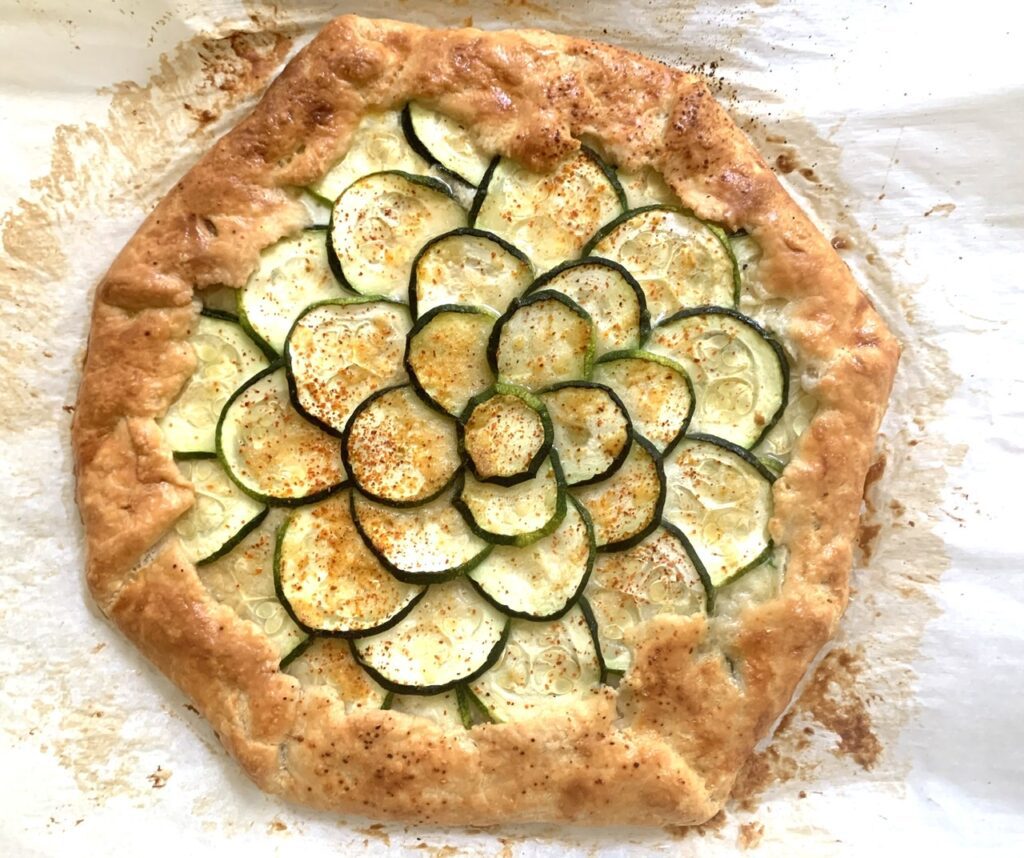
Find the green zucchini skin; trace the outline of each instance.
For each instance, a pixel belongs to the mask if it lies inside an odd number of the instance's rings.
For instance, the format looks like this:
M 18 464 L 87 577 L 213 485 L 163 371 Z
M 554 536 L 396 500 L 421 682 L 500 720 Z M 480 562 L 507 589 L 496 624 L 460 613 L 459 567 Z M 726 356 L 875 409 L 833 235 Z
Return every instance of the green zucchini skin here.
M 280 660 L 278 668 L 282 673 L 298 658 L 305 653 L 316 640 L 315 636 L 309 635 L 301 641 Z
M 683 319 L 705 315 L 719 315 L 731 318 L 750 328 L 769 345 L 778 361 L 782 385 L 779 405 L 775 412 L 766 422 L 760 435 L 745 449 L 749 450 L 755 448 L 777 424 L 782 417 L 789 402 L 790 384 L 790 365 L 784 349 L 777 339 L 765 328 L 755 320 L 733 308 L 713 305 L 706 305 L 697 307 L 684 309 L 662 320 L 657 327 L 667 326 L 672 323 Z M 732 443 L 723 439 L 719 439 L 725 444 Z M 648 340 L 653 333 L 653 329 L 648 335 Z M 742 450 L 738 445 L 733 445 Z
M 778 476 L 768 468 L 754 455 L 747 449 L 727 440 L 712 435 L 700 433 L 692 433 L 685 436 L 686 438 L 709 443 L 730 451 L 752 466 L 765 479 L 770 483 L 774 483 Z
M 273 565 L 273 574 L 275 593 L 279 601 L 291 619 L 299 628 L 310 636 L 304 644 L 309 645 L 315 637 L 328 637 L 352 640 L 351 639 L 373 635 L 387 630 L 398 624 L 419 602 L 427 594 L 427 587 L 416 595 L 394 615 L 384 622 L 372 628 L 357 630 L 325 630 L 310 626 L 299 618 L 286 595 L 281 580 L 281 562 L 282 544 L 291 519 L 286 519 L 277 530 L 275 537 L 275 545 Z M 286 656 L 289 662 L 300 654 L 293 651 Z
M 632 420 L 627 409 L 619 396 L 609 387 L 596 381 L 586 380 L 557 382 L 539 390 L 539 396 L 543 399 L 544 395 L 568 388 L 580 388 L 600 390 L 606 394 L 616 406 L 624 417 L 626 424 L 626 430 L 631 440 L 634 433 Z M 630 443 L 626 443 L 605 470 L 589 478 L 568 484 L 572 488 L 582 487 L 603 481 L 612 475 L 622 464 L 628 455 L 630 448 Z M 589 522 L 589 512 L 587 518 Z
M 714 611 L 716 590 L 704 565 L 689 539 L 680 528 L 670 522 L 662 520 L 660 526 L 665 530 L 673 535 L 682 545 L 697 573 L 705 593 L 705 613 L 710 616 Z
M 550 416 L 542 400 L 527 389 L 518 385 L 498 382 L 489 388 L 471 399 L 456 423 L 456 427 L 459 451 L 464 465 L 469 468 L 475 478 L 481 482 L 510 487 L 521 483 L 535 477 L 541 465 L 550 453 L 553 440 L 553 428 Z M 465 426 L 476 407 L 499 395 L 516 397 L 524 402 L 539 415 L 544 431 L 544 442 L 534 455 L 524 471 L 510 476 L 496 476 L 484 477 L 480 475 L 472 458 L 465 449 Z
M 627 197 L 619 179 L 616 170 L 595 150 L 591 147 L 581 143 L 580 150 L 590 158 L 600 169 L 611 186 L 619 202 L 621 208 L 624 212 L 628 207 Z
M 636 278 L 619 262 L 601 257 L 585 256 L 579 259 L 567 261 L 549 270 L 537 278 L 525 293 L 525 296 L 545 289 L 558 290 L 549 284 L 560 275 L 576 268 L 594 265 L 606 268 L 619 274 L 635 294 L 640 308 L 640 316 L 638 328 L 638 345 L 642 345 L 646 340 L 651 330 L 651 319 L 644 293 Z
M 239 324 L 240 320 L 239 316 L 226 311 L 204 307 L 200 310 L 199 315 L 209 318 Z M 246 334 L 259 346 L 259 341 L 255 338 L 246 329 Z
M 406 583 L 417 584 L 426 584 L 439 583 L 451 580 L 470 571 L 484 561 L 494 548 L 494 544 L 488 543 L 486 547 L 467 561 L 448 569 L 434 572 L 413 572 L 403 569 L 395 564 L 376 546 L 359 517 L 356 499 L 356 490 L 350 494 L 350 509 L 353 522 L 357 531 L 368 549 L 395 578 Z
M 468 217 L 468 223 L 470 227 L 474 227 L 481 207 L 486 196 L 490 182 L 501 159 L 499 155 L 495 155 L 488 166 L 474 196 Z
M 514 610 L 491 595 L 476 580 L 469 576 L 470 582 L 482 598 L 503 613 L 513 618 L 535 621 L 553 621 L 563 618 L 580 600 L 590 579 L 596 561 L 597 549 L 592 522 L 586 509 L 571 493 L 567 493 L 569 501 L 581 515 L 587 531 L 589 547 L 588 558 L 584 572 L 575 590 L 561 607 L 555 611 L 545 614 L 538 614 Z
M 240 489 L 255 499 L 261 501 L 270 506 L 293 508 L 322 501 L 350 485 L 350 480 L 346 479 L 305 496 L 290 498 L 276 497 L 260 493 L 245 485 L 234 473 L 223 450 L 222 441 L 222 430 L 225 418 L 231 406 L 250 386 L 275 372 L 284 368 L 284 361 L 280 359 L 253 376 L 236 390 L 226 403 L 218 420 L 216 430 L 217 456 L 230 477 Z
M 438 243 L 462 236 L 484 239 L 492 242 L 528 267 L 532 274 L 532 264 L 526 254 L 504 239 L 490 232 L 469 226 L 455 229 L 437 236 L 427 241 L 413 259 L 408 296 L 408 302 L 413 319 L 419 319 L 418 278 L 417 271 L 418 265 L 424 255 Z M 460 306 L 452 304 L 439 305 L 440 306 Z
M 599 637 L 599 628 L 597 620 L 591 607 L 585 596 L 581 595 L 576 603 L 579 607 L 584 617 L 592 638 L 600 669 L 600 683 L 605 685 L 609 684 L 609 671 L 603 654 L 601 649 Z
M 214 562 L 227 554 L 231 551 L 266 519 L 269 512 L 269 506 L 265 507 L 237 531 L 234 536 L 224 543 L 220 548 L 209 555 L 195 562 L 196 567 L 201 566 Z
M 407 103 L 401 110 L 401 126 L 407 142 L 412 150 L 422 158 L 432 167 L 446 177 L 460 183 L 470 190 L 474 190 L 476 186 L 473 182 L 442 162 L 429 148 L 416 131 L 411 110 L 411 103 Z

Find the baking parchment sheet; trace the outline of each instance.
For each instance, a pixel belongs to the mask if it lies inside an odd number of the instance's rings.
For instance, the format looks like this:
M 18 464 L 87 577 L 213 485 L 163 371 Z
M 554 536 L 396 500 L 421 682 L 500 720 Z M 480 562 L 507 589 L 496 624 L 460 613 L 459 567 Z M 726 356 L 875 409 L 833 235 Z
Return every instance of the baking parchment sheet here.
M 0 235 L 0 684 L 0 854 L 15 856 L 161 854 L 505 855 L 723 855 L 747 848 L 764 855 L 855 855 L 940 850 L 937 854 L 1018 854 L 1024 839 L 1024 539 L 1022 532 L 1024 401 L 1024 249 L 1024 25 L 1009 3 L 675 2 L 469 2 L 289 3 L 6 0 L 0 9 Z M 695 830 L 586 830 L 541 826 L 462 831 L 369 822 L 306 811 L 262 795 L 246 780 L 187 701 L 86 604 L 81 535 L 74 503 L 68 436 L 93 286 L 148 210 L 200 153 L 250 106 L 282 60 L 333 15 L 348 11 L 440 25 L 533 26 L 602 39 L 699 71 L 833 242 L 904 343 L 904 356 L 867 491 L 853 598 L 840 633 L 770 742 L 748 764 L 726 813 Z

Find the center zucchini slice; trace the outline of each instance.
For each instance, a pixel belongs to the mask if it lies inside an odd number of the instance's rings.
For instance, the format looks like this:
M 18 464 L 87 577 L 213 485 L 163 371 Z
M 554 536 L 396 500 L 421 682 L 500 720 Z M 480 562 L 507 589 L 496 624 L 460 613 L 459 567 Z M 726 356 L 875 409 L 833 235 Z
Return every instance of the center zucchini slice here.
M 340 435 L 356 407 L 369 395 L 404 381 L 406 376 L 403 361 L 403 340 L 410 327 L 408 308 L 392 301 L 362 299 L 318 303 L 305 311 L 295 323 L 288 337 L 285 352 L 293 403 L 302 413 L 327 431 Z
M 477 678 L 496 662 L 502 652 L 508 633 L 509 620 L 480 597 L 468 582 L 461 578 L 445 583 L 432 585 L 425 596 L 404 619 L 386 632 L 352 641 L 353 654 L 375 680 L 387 689 L 400 694 L 436 694 Z
M 634 433 L 628 455 L 620 467 L 606 480 L 576 489 L 576 496 L 586 507 L 593 522 L 597 544 L 602 551 L 620 550 L 633 546 L 654 530 L 660 522 L 662 509 L 665 501 L 665 474 L 659 453 L 648 440 Z
M 648 347 L 656 353 L 666 355 L 684 366 L 693 381 L 697 403 L 691 427 L 692 432 L 712 435 L 750 449 L 766 435 L 780 418 L 788 399 L 789 367 L 781 346 L 756 322 L 729 308 L 701 307 L 679 313 L 659 325 L 652 333 Z
M 487 345 L 496 316 L 486 309 L 453 305 L 440 305 L 427 312 L 417 321 L 408 338 L 404 360 L 410 379 L 421 395 L 438 408 L 452 415 L 460 415 L 471 398 L 493 384 L 494 378 L 487 359 Z
M 543 402 L 527 390 L 508 384 L 499 384 L 469 401 L 459 425 L 460 446 L 464 451 L 467 463 L 478 480 L 506 486 L 515 485 L 533 477 L 547 456 L 552 444 L 552 424 Z
M 495 325 L 491 335 L 488 353 L 491 367 L 501 381 L 519 385 L 535 390 L 559 381 L 584 378 L 589 375 L 594 353 L 594 335 L 591 317 L 578 303 L 558 292 L 543 290 L 515 300 Z
M 447 488 L 456 474 L 460 461 L 454 421 L 424 404 L 409 384 L 378 391 L 364 401 L 352 415 L 344 432 L 342 442 L 345 461 L 354 482 L 367 497 L 378 502 L 394 506 L 411 506 L 431 500 Z
M 308 228 L 296 236 L 285 238 L 263 251 L 256 269 L 238 294 L 237 305 L 241 324 L 264 350 L 277 355 L 283 354 L 286 338 L 296 318 L 310 305 L 322 301 L 344 297 L 344 293 L 331 270 L 328 261 L 326 228 Z
M 275 561 L 275 581 L 279 598 L 297 624 L 310 633 L 347 637 L 369 634 L 393 626 L 407 613 L 423 594 L 424 588 L 396 580 L 363 542 L 351 517 L 349 497 L 343 492 L 320 503 L 294 512 L 279 531 Z
M 632 433 L 632 424 L 628 413 L 620 398 L 609 388 L 593 381 L 560 382 L 545 389 L 541 396 L 551 418 L 553 428 L 554 446 L 558 452 L 568 486 L 579 486 L 601 481 L 609 476 L 621 465 L 629 451 Z
M 770 554 L 771 542 L 768 527 L 772 512 L 772 474 L 743 448 L 709 436 L 687 436 L 664 460 L 668 489 L 664 512 L 666 521 L 676 525 L 688 538 L 707 571 L 711 585 L 717 588 L 762 562 Z
M 185 386 L 159 422 L 168 446 L 178 454 L 197 455 L 212 453 L 216 450 L 216 427 L 221 411 L 233 392 L 247 379 L 267 366 L 266 358 L 235 321 L 219 313 L 204 311 L 198 318 L 189 341 L 196 358 L 196 367 Z
M 553 532 L 561 522 L 566 513 L 566 487 L 557 454 L 553 449 L 534 477 L 510 487 L 477 481 L 470 473 L 464 473 L 464 480 L 453 502 L 474 532 L 490 542 L 500 544 L 527 545 Z
M 393 171 L 387 171 L 361 177 L 343 191 L 335 204 L 329 229 L 329 259 L 332 269 L 341 283 L 359 294 L 381 296 L 399 300 L 406 296 L 414 258 L 430 238 L 465 225 L 466 214 L 447 186 L 435 179 Z
M 602 257 L 620 263 L 636 278 L 643 290 L 652 318 L 657 321 L 687 307 L 710 305 L 734 305 L 737 299 L 739 276 L 727 239 L 716 229 L 685 211 L 661 206 L 650 206 L 626 213 L 599 231 L 588 244 L 583 255 Z
M 603 677 L 603 665 L 584 599 L 563 617 L 549 622 L 534 622 L 519 619 L 513 620 L 504 652 L 496 665 L 470 684 L 471 690 L 493 721 L 501 722 L 517 721 L 546 714 L 594 694 Z
M 311 502 L 325 497 L 344 483 L 346 474 L 342 464 L 338 440 L 311 423 L 292 407 L 285 367 L 274 365 L 251 379 L 236 392 L 224 407 L 217 428 L 217 452 L 231 478 L 248 494 L 267 503 L 292 506 Z
M 487 557 L 494 547 L 474 534 L 452 503 L 451 492 L 423 505 L 406 509 L 393 508 L 374 503 L 352 492 L 352 516 L 356 526 L 369 548 L 395 577 L 411 583 L 435 583 L 453 578 L 475 567 Z
M 469 578 L 486 599 L 505 613 L 517 617 L 538 620 L 552 620 L 563 616 L 574 604 L 586 585 L 593 566 L 596 549 L 592 525 L 584 507 L 570 494 L 566 514 L 561 523 L 551 534 L 525 547 L 497 546 L 482 563 L 469 572 Z
M 564 159 L 550 174 L 539 174 L 504 158 L 492 165 L 482 183 L 474 204 L 474 226 L 495 233 L 526 252 L 539 272 L 545 271 L 568 259 L 576 258 L 589 237 L 622 211 L 624 200 L 614 175 L 593 151 L 584 148 Z

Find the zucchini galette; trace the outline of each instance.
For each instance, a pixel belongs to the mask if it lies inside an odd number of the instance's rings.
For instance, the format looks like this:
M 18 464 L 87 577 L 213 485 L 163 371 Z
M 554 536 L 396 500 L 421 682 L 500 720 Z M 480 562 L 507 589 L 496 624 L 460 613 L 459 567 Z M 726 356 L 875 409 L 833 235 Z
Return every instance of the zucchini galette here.
M 229 750 L 263 788 L 319 807 L 460 825 L 529 820 L 683 824 L 704 821 L 724 803 L 739 767 L 782 709 L 843 611 L 862 484 L 898 355 L 894 341 L 827 242 L 809 223 L 697 78 L 610 47 L 538 32 L 441 31 L 351 17 L 336 20 L 291 62 L 258 106 L 184 177 L 140 228 L 99 286 L 74 432 L 79 502 L 87 533 L 89 586 L 101 610 L 195 701 Z

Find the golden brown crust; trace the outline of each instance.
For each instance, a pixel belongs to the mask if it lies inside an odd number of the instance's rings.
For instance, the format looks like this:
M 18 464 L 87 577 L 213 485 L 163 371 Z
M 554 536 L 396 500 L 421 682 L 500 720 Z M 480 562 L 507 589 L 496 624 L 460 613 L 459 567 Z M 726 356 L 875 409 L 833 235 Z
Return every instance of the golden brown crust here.
M 88 538 L 88 583 L 100 607 L 202 710 L 229 749 L 263 788 L 313 805 L 380 816 L 475 825 L 518 820 L 687 824 L 704 821 L 720 809 L 743 760 L 781 712 L 812 657 L 833 632 L 847 600 L 851 550 L 862 486 L 898 357 L 896 343 L 825 239 L 816 231 L 697 78 L 609 46 L 537 32 L 432 31 L 399 23 L 346 17 L 334 21 L 292 61 L 249 118 L 219 142 L 164 199 L 111 267 L 98 291 L 74 431 L 79 502 Z M 346 715 L 336 700 L 277 671 L 275 653 L 260 630 L 210 598 L 168 531 L 193 498 L 154 425 L 194 368 L 188 338 L 194 287 L 243 284 L 261 248 L 300 226 L 305 215 L 286 188 L 311 182 L 340 157 L 363 111 L 402 104 L 413 97 L 434 104 L 469 126 L 484 146 L 543 169 L 586 139 L 619 165 L 654 167 L 697 214 L 753 233 L 763 250 L 762 280 L 769 293 L 790 300 L 787 341 L 816 383 L 819 410 L 774 491 L 773 539 L 789 556 L 780 594 L 744 611 L 734 633 L 716 629 L 717 620 L 660 617 L 637 646 L 635 667 L 619 695 L 610 691 L 555 717 L 449 733 L 425 720 L 386 711 Z M 739 676 L 733 674 L 715 637 L 721 636 Z

